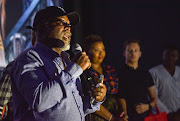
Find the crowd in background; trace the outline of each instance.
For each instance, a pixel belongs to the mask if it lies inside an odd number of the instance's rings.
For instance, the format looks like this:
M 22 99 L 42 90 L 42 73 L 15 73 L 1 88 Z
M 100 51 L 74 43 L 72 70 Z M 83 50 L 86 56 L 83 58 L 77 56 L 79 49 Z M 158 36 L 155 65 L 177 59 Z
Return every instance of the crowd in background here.
M 107 104 L 106 102 L 101 106 L 101 110 L 94 113 L 86 116 L 86 120 L 96 121 L 101 120 L 99 121 L 109 120 L 113 115 L 115 121 L 121 116 L 122 112 L 124 113 L 121 118 L 124 121 L 144 121 L 145 117 L 149 116 L 149 112 L 157 106 L 161 112 L 166 112 L 169 121 L 179 121 L 180 119 L 180 73 L 180 67 L 176 65 L 179 56 L 178 49 L 173 45 L 168 45 L 162 53 L 163 62 L 159 65 L 149 70 L 149 71 L 144 68 L 143 69 L 143 65 L 139 64 L 139 60 L 144 51 L 141 49 L 141 45 L 139 40 L 127 40 L 124 44 L 124 49 L 123 54 L 125 58 L 125 64 L 121 66 L 117 65 L 116 70 L 109 65 L 104 64 L 103 62 L 105 55 L 105 48 L 103 43 L 102 38 L 96 35 L 93 35 L 86 37 L 83 43 L 85 50 L 89 56 L 92 63 L 91 73 L 99 78 L 101 74 L 105 74 L 105 80 L 104 82 L 107 88 Z M 111 97 L 116 97 L 114 102 Z

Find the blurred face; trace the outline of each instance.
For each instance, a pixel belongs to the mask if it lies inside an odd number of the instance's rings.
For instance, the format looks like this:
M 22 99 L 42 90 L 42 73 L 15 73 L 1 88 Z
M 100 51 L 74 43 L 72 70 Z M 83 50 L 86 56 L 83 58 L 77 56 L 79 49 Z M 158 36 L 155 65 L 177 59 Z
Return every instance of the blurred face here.
M 127 45 L 125 50 L 124 53 L 125 58 L 126 62 L 133 63 L 138 63 L 139 58 L 141 57 L 141 53 L 139 44 L 137 43 L 131 43 Z
M 70 22 L 67 16 L 60 16 L 62 17 L 57 17 L 56 20 L 49 24 L 52 26 L 53 26 L 49 35 L 50 38 L 59 39 L 63 41 L 64 42 L 64 46 L 60 49 L 63 51 L 71 49 L 70 48 L 71 35 L 71 31 L 70 31 L 71 29 L 69 25 L 70 25 Z
M 105 57 L 106 53 L 105 52 L 105 48 L 103 42 L 96 42 L 92 44 L 88 52 L 88 54 L 92 63 L 97 64 L 101 64 Z
M 175 65 L 178 59 L 179 55 L 177 50 L 167 51 L 166 49 L 163 53 L 163 60 L 166 64 L 171 65 Z

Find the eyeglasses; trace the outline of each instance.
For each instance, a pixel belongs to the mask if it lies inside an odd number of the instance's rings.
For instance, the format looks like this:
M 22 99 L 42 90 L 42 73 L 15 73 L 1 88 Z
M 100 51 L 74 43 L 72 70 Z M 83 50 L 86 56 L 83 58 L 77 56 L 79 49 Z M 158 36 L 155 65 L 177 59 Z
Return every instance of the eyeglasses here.
M 70 23 L 69 25 L 65 20 L 59 19 L 55 19 L 50 21 L 51 22 L 57 22 L 55 24 L 58 26 L 64 26 L 64 28 L 68 27 L 72 27 Z

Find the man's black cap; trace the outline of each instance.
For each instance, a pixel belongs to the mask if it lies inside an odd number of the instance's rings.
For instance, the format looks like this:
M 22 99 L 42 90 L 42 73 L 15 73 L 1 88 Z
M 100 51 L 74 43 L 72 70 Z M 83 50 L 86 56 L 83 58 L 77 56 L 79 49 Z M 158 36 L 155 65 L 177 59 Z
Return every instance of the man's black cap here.
M 37 26 L 41 23 L 45 21 L 47 21 L 51 18 L 59 17 L 62 16 L 66 15 L 70 21 L 70 23 L 73 27 L 73 25 L 77 25 L 79 23 L 80 19 L 79 14 L 76 12 L 72 12 L 68 14 L 67 14 L 63 8 L 56 6 L 49 6 L 51 7 L 46 7 L 46 8 L 41 10 L 36 13 L 33 24 L 33 27 L 29 26 L 26 27 L 29 29 L 34 29 L 32 30 L 36 29 Z

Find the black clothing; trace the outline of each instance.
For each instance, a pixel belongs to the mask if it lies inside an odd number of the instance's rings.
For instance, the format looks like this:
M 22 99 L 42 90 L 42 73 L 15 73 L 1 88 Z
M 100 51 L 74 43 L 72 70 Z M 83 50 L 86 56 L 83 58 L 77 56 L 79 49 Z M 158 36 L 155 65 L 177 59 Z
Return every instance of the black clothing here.
M 4 68 L 2 67 L 0 67 L 0 79 L 1 79 L 3 72 Z M 0 86 L 1 84 L 3 82 L 0 82 Z
M 118 94 L 118 98 L 122 98 L 126 100 L 127 109 L 128 117 L 129 117 L 128 121 L 144 121 L 144 119 L 148 114 L 147 110 L 146 112 L 141 114 L 137 114 L 135 108 L 135 104 L 141 103 L 148 104 L 150 101 L 148 95 L 148 88 L 154 85 L 153 80 L 151 76 L 148 71 L 144 71 L 143 69 L 139 68 L 135 69 L 131 67 L 127 66 L 129 65 L 124 65 L 124 66 L 120 68 L 119 75 L 119 85 Z

